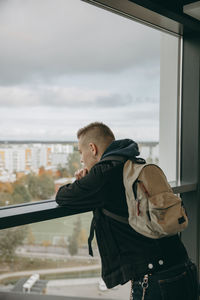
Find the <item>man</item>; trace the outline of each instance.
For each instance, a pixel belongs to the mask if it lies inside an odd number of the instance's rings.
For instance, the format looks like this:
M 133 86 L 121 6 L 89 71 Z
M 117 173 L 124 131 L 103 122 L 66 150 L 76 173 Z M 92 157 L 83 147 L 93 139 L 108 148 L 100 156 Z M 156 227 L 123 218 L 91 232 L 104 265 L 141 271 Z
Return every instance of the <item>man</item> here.
M 157 239 L 150 239 L 138 233 L 131 227 L 127 224 L 115 220 L 104 213 L 104 209 L 118 215 L 128 218 L 128 212 L 123 181 L 123 170 L 124 162 L 129 159 L 135 159 L 139 154 L 138 146 L 135 142 L 129 139 L 119 140 L 115 140 L 114 134 L 105 124 L 96 122 L 90 124 L 79 130 L 77 134 L 78 140 L 78 146 L 84 168 L 76 172 L 75 176 L 77 180 L 74 183 L 61 187 L 56 196 L 56 200 L 59 205 L 67 207 L 74 210 L 79 209 L 92 210 L 94 213 L 89 240 L 89 251 L 92 256 L 91 241 L 93 237 L 93 228 L 95 230 L 98 246 L 102 262 L 102 276 L 108 288 L 111 288 L 119 284 L 124 284 L 132 279 L 132 299 L 137 300 L 197 300 L 197 275 L 195 265 L 190 262 L 185 248 L 177 235 L 165 238 Z

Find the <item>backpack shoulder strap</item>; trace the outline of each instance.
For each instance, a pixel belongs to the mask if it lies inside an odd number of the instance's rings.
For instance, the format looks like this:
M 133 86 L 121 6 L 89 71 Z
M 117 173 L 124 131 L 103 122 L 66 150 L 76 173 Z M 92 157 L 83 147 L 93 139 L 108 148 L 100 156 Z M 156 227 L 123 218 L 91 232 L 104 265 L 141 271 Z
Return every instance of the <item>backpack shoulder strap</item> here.
M 137 179 L 142 169 L 147 165 L 145 162 L 145 160 L 139 158 L 139 159 L 136 158 L 137 161 L 138 159 L 138 163 L 135 163 L 131 160 L 127 160 L 124 165 L 123 173 L 123 177 L 124 185 L 126 181 L 126 185 L 124 186 L 127 186 L 127 181 L 129 182 L 130 186 L 131 190 L 132 189 L 134 181 Z M 109 211 L 104 208 L 101 210 L 103 213 L 103 214 L 117 221 L 121 222 L 125 224 L 129 224 L 128 218 L 124 217 L 121 216 Z M 112 160 L 112 157 L 110 156 L 104 159 L 108 160 L 106 159 Z M 119 158 L 117 157 L 113 157 L 114 160 L 116 160 Z M 132 170 L 133 167 L 136 170 Z M 132 172 L 136 172 L 134 174 L 134 176 Z
M 128 219 L 129 218 L 123 217 L 118 215 L 103 208 L 102 211 L 105 215 L 110 217 L 115 220 L 126 224 L 129 224 Z
M 133 161 L 129 160 L 124 164 L 123 175 L 123 179 L 125 188 L 127 185 L 131 187 L 132 189 L 133 184 L 139 176 L 143 168 L 149 164 L 144 163 L 142 164 L 134 163 Z
M 100 162 L 104 161 L 109 160 L 119 161 L 124 163 L 128 161 L 131 161 L 133 164 L 133 162 L 137 164 L 142 165 L 146 163 L 145 159 L 139 157 L 139 158 L 137 157 L 133 158 L 129 158 L 124 156 L 116 155 L 110 155 L 112 156 L 107 156 L 99 161 Z

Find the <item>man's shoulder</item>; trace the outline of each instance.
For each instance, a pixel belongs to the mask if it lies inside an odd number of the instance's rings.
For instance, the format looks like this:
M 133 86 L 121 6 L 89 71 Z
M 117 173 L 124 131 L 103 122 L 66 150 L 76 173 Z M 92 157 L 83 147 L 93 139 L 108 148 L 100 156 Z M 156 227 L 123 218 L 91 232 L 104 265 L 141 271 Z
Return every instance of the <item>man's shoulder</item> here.
M 99 171 L 105 173 L 103 172 L 107 172 L 110 171 L 119 167 L 122 167 L 123 169 L 124 162 L 117 160 L 109 159 L 105 159 L 107 160 L 101 160 L 97 163 L 91 168 L 90 172 L 95 172 Z

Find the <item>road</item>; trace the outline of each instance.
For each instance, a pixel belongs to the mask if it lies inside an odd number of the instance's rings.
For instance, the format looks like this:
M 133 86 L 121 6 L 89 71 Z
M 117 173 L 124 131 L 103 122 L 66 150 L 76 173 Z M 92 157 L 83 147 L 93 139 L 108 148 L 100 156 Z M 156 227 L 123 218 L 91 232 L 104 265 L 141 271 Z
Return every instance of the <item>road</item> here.
M 36 273 L 41 274 L 39 275 L 52 274 L 65 273 L 76 272 L 87 271 L 100 270 L 100 265 L 98 264 L 99 265 L 86 266 L 62 268 L 46 269 L 33 270 L 16 272 L 1 274 L 0 277 L 0 281 L 4 279 L 16 277 L 30 276 Z
M 53 259 L 62 259 L 77 260 L 75 259 L 84 260 L 100 260 L 99 257 L 91 257 L 88 255 L 85 256 L 81 255 L 74 255 L 74 256 L 63 254 L 48 253 L 36 252 L 26 252 L 16 251 L 17 256 L 23 257 L 34 258 L 41 258 L 48 259 L 46 258 Z

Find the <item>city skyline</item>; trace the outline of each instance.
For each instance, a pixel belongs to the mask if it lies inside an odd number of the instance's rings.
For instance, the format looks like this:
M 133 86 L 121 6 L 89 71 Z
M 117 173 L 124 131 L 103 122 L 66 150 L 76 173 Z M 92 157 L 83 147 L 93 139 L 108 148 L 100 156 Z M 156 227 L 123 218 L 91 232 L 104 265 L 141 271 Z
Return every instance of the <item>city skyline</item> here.
M 51 144 L 50 142 L 42 143 L 41 142 L 35 143 L 26 143 L 28 142 L 20 143 L 8 143 L 2 144 L 0 142 L 0 182 L 15 181 L 17 177 L 29 174 L 31 172 L 38 173 L 41 167 L 47 170 L 50 170 L 54 172 L 61 167 L 66 169 L 68 166 L 68 159 L 69 155 L 74 153 L 78 150 L 77 146 L 77 142 L 73 142 L 69 143 L 65 142 L 60 142 L 62 143 L 55 142 Z M 159 162 L 159 142 L 139 142 L 140 155 L 146 159 L 149 159 L 157 163 Z M 80 159 L 79 154 L 75 160 L 79 165 Z
M 60 143 L 52 144 L 44 144 L 40 143 L 36 144 L 30 144 L 26 143 L 22 144 L 8 144 L 10 143 L 4 145 L 0 144 L 0 181 L 15 181 L 17 177 L 17 174 L 25 175 L 31 172 L 38 173 L 40 168 L 42 167 L 45 169 L 53 170 L 57 170 L 58 166 L 66 168 L 68 161 L 68 156 L 74 152 L 74 145 L 65 143 L 66 144 L 58 144 Z

